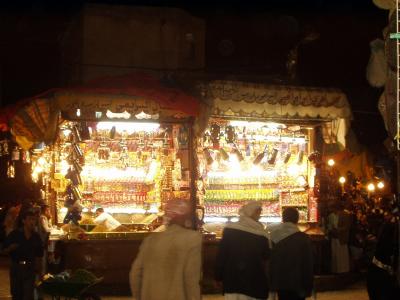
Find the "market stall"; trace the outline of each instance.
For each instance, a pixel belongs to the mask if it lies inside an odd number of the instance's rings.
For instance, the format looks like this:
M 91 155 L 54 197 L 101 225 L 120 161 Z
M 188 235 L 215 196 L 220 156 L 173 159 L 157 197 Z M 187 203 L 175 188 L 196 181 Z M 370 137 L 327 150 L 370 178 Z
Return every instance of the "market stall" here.
M 262 223 L 280 222 L 281 212 L 285 207 L 294 206 L 300 211 L 300 223 L 314 223 L 318 221 L 318 174 L 317 166 L 309 156 L 316 151 L 317 139 L 323 139 L 323 143 L 338 144 L 341 149 L 345 148 L 345 138 L 351 116 L 350 109 L 345 95 L 336 90 L 287 86 L 273 86 L 225 81 L 215 81 L 203 86 L 203 93 L 212 107 L 204 135 L 198 139 L 196 152 L 199 162 L 198 199 L 205 209 L 205 229 L 220 233 L 224 223 L 238 221 L 238 208 L 247 201 L 253 200 L 262 202 L 263 208 Z M 315 134 L 318 127 L 321 136 Z
M 191 202 L 191 154 L 189 141 L 192 134 L 192 117 L 197 114 L 198 104 L 195 99 L 177 90 L 163 87 L 153 78 L 121 77 L 97 80 L 82 87 L 54 90 L 34 98 L 18 112 L 12 121 L 12 132 L 22 148 L 33 148 L 32 163 L 32 177 L 35 182 L 40 180 L 43 185 L 43 200 L 53 206 L 55 218 L 59 224 L 93 225 L 90 229 L 96 225 L 94 213 L 97 208 L 101 207 L 123 225 L 127 232 L 136 231 L 150 231 L 158 226 L 163 205 L 172 197 L 185 199 Z M 98 233 L 110 231 L 97 225 L 94 232 Z
M 32 178 L 41 188 L 42 201 L 50 205 L 57 225 L 64 229 L 65 236 L 50 235 L 51 239 L 61 239 L 60 247 L 65 267 L 73 269 L 84 267 L 104 277 L 103 285 L 126 284 L 130 264 L 143 238 L 150 232 L 162 225 L 163 206 L 172 197 L 191 201 L 195 210 L 194 185 L 191 178 L 194 171 L 192 155 L 192 121 L 199 111 L 199 104 L 196 99 L 180 90 L 163 85 L 159 80 L 145 75 L 131 75 L 94 80 L 81 87 L 52 90 L 30 99 L 11 120 L 11 131 L 21 148 L 31 152 Z M 102 221 L 104 216 L 120 225 L 111 227 Z M 99 218 L 98 208 L 104 209 L 103 217 Z M 125 254 L 126 249 L 133 250 L 129 258 Z M 116 254 L 108 257 L 109 253 Z

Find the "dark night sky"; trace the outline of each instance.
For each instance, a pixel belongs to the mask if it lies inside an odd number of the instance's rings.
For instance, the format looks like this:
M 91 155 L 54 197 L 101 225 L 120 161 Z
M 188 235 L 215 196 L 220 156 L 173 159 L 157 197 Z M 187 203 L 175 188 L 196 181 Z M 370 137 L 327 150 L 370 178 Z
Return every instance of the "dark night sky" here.
M 365 70 L 369 57 L 369 41 L 382 37 L 382 31 L 387 23 L 387 11 L 381 10 L 374 6 L 371 0 L 308 0 L 240 1 L 236 0 L 211 2 L 190 0 L 172 1 L 131 1 L 127 0 L 99 1 L 54 1 L 46 0 L 28 1 L 14 0 L 1 2 L 1 14 L 3 25 L 0 31 L 1 40 L 0 44 L 1 90 L 3 103 L 8 103 L 60 85 L 60 52 L 58 44 L 58 36 L 71 16 L 77 12 L 85 2 L 137 5 L 168 6 L 184 8 L 193 15 L 203 18 L 206 23 L 206 70 L 221 78 L 250 78 L 259 76 L 283 79 L 285 74 L 285 62 L 287 53 L 294 44 L 311 28 L 319 33 L 319 39 L 300 48 L 299 57 L 299 84 L 313 86 L 336 87 L 341 89 L 348 95 L 354 114 L 353 128 L 362 143 L 371 146 L 382 143 L 386 135 L 382 120 L 377 109 L 377 102 L 383 90 L 370 87 L 365 78 Z M 218 44 L 226 38 L 234 44 L 234 51 L 229 55 L 221 55 Z M 23 23 L 21 16 L 26 16 Z

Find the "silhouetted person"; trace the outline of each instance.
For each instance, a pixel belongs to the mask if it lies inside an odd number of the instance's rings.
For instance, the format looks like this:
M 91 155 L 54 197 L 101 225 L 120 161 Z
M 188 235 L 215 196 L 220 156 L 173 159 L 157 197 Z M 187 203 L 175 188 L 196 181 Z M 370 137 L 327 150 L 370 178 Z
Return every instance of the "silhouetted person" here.
M 313 286 L 313 256 L 311 242 L 307 234 L 300 232 L 297 226 L 299 215 L 297 209 L 290 207 L 284 210 L 282 214 L 283 223 L 270 227 L 271 239 L 273 244 L 270 261 L 270 290 L 277 292 L 279 300 L 302 300 L 311 295 Z
M 10 274 L 10 289 L 13 300 L 34 300 L 34 290 L 35 276 L 42 274 L 40 258 L 43 256 L 43 249 L 42 242 L 38 233 L 35 232 L 35 228 L 37 223 L 37 217 L 34 211 L 25 211 L 21 218 L 22 227 L 11 232 L 6 239 L 4 246 L 3 253 L 9 254 L 11 259 Z
M 261 203 L 253 201 L 245 205 L 239 210 L 240 218 L 238 222 L 229 224 L 224 229 L 222 239 L 219 246 L 216 263 L 216 282 L 222 282 L 223 292 L 226 300 L 257 299 L 268 299 L 268 291 L 266 264 L 270 251 L 267 233 L 262 224 L 258 221 L 262 211 Z

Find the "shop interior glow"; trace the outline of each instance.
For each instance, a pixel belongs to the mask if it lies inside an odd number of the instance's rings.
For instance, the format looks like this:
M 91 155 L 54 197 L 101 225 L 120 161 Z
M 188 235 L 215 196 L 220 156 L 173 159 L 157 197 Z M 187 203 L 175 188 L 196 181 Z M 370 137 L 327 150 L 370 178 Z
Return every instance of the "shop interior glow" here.
M 159 123 L 152 123 L 132 122 L 99 122 L 97 125 L 97 129 L 100 130 L 111 130 L 115 125 L 115 127 L 118 132 L 125 131 L 129 134 L 136 132 L 140 132 L 142 131 L 150 133 L 153 132 L 157 131 L 159 129 L 160 125 Z
M 147 179 L 147 171 L 143 168 L 138 168 L 128 167 L 124 169 L 120 169 L 115 167 L 111 168 L 104 168 L 93 166 L 84 165 L 81 175 L 83 177 L 93 177 L 100 178 L 105 181 L 110 181 L 120 179 L 126 180 L 130 179 L 141 182 Z
M 208 173 L 208 177 L 213 178 L 221 178 L 225 179 L 229 181 L 240 178 L 244 179 L 245 178 L 255 178 L 260 177 L 260 180 L 265 177 L 268 178 L 274 178 L 278 175 L 276 170 L 263 170 L 259 167 L 256 166 L 247 171 L 239 171 L 234 168 L 230 169 L 232 170 L 227 172 L 219 171 L 211 171 Z

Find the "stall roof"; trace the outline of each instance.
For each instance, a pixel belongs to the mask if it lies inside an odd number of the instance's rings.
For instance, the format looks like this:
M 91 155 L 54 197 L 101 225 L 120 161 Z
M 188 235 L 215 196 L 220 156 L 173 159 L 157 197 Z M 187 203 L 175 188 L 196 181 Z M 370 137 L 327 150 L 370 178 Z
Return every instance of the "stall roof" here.
M 335 89 L 327 89 L 308 87 L 259 84 L 249 83 L 237 81 L 219 81 L 214 81 L 202 86 L 203 92 L 209 100 L 213 101 L 213 109 L 212 114 L 220 116 L 270 118 L 270 117 L 281 118 L 288 118 L 293 117 L 317 119 L 351 119 L 352 116 L 350 107 L 345 94 L 339 90 Z
M 184 117 L 197 116 L 200 110 L 200 105 L 196 98 L 177 88 L 165 85 L 158 79 L 149 75 L 138 73 L 114 77 L 105 77 L 92 80 L 81 86 L 66 88 L 54 88 L 34 97 L 25 99 L 25 103 L 11 119 L 11 131 L 17 138 L 17 142 L 24 148 L 30 148 L 34 142 L 51 142 L 54 138 L 58 120 L 58 116 L 60 112 L 76 116 L 77 109 L 79 109 L 83 120 L 89 115 L 94 118 L 95 112 L 102 112 L 103 114 L 109 110 L 114 113 L 122 113 L 126 111 L 135 115 L 143 112 L 152 116 L 165 115 L 180 118 Z

